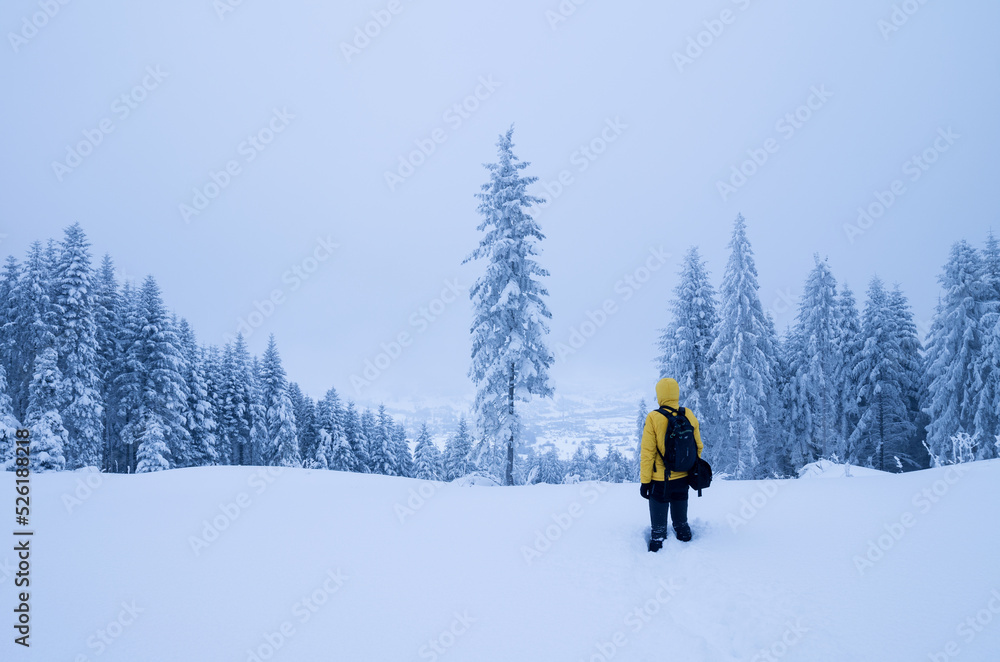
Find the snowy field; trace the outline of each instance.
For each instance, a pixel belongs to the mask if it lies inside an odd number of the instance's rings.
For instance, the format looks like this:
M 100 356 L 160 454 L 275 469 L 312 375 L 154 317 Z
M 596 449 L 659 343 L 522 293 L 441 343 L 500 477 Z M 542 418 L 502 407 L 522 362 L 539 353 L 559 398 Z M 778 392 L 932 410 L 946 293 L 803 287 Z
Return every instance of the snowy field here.
M 34 620 L 30 652 L 14 645 L 8 628 L 0 659 L 53 661 L 458 660 L 942 660 L 992 661 L 1000 659 L 1000 521 L 986 505 L 1000 503 L 1000 460 L 947 469 L 824 480 L 718 483 L 690 504 L 695 540 L 687 545 L 670 538 L 659 555 L 644 551 L 647 511 L 635 485 L 586 484 L 503 488 L 438 485 L 399 478 L 320 471 L 214 467 L 135 476 L 92 476 L 89 494 L 80 473 L 43 474 L 33 479 L 34 542 L 31 598 Z M 11 550 L 0 554 L 3 610 L 14 602 Z M 3 493 L 13 494 L 12 475 L 2 478 Z

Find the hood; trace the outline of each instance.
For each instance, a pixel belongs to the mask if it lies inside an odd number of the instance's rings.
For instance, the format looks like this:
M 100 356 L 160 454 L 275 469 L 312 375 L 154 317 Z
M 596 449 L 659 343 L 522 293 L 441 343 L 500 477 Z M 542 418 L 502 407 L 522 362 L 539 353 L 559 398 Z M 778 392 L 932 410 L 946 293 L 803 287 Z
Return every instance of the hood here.
M 669 378 L 663 378 L 656 385 L 656 389 L 657 401 L 660 407 L 667 406 L 676 409 L 679 405 L 679 386 L 675 379 Z

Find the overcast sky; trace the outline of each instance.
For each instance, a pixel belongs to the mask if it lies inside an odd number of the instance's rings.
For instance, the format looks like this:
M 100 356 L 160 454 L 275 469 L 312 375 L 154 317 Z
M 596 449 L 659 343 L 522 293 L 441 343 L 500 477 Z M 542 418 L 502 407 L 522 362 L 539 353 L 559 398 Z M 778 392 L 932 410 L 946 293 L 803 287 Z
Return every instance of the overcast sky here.
M 591 0 L 560 17 L 558 0 L 304 2 L 224 1 L 68 3 L 49 19 L 33 0 L 9 0 L 0 6 L 3 140 L 0 150 L 0 253 L 22 256 L 32 240 L 58 236 L 70 222 L 81 221 L 97 255 L 110 251 L 126 277 L 157 276 L 168 305 L 192 323 L 202 343 L 222 343 L 243 320 L 255 327 L 248 343 L 257 354 L 274 332 L 289 375 L 315 397 L 334 384 L 345 396 L 366 402 L 468 396 L 470 285 L 482 267 L 460 263 L 478 242 L 475 193 L 488 176 L 481 164 L 495 159 L 497 135 L 515 122 L 515 151 L 541 180 L 532 192 L 554 197 L 539 217 L 546 238 L 539 261 L 548 268 L 553 348 L 610 299 L 613 312 L 579 350 L 560 359 L 552 373 L 556 390 L 602 395 L 652 389 L 654 341 L 664 323 L 680 257 L 692 243 L 700 246 L 717 285 L 721 278 L 732 221 L 742 211 L 757 255 L 762 300 L 782 330 L 794 320 L 795 299 L 818 251 L 860 298 L 873 274 L 904 287 L 922 324 L 928 320 L 939 290 L 936 280 L 951 243 L 964 237 L 980 244 L 995 221 L 1000 67 L 1000 5 L 991 1 L 902 3 L 915 14 L 893 13 L 894 0 L 654 2 Z M 402 332 L 410 341 L 369 386 L 354 389 L 351 380 Z M 885 204 L 884 214 L 848 233 L 861 207 Z M 755 156 L 748 178 L 731 180 L 734 169 Z M 421 145 L 430 155 L 416 154 L 412 170 L 399 164 Z

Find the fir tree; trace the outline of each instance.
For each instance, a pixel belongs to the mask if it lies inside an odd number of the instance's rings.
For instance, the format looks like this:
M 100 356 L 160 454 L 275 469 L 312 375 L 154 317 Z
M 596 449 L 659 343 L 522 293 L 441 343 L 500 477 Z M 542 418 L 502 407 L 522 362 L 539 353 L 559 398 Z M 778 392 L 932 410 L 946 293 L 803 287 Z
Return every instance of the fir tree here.
M 288 384 L 288 394 L 291 401 L 294 413 L 294 418 L 298 435 L 300 453 L 304 463 L 308 464 L 317 459 L 317 447 L 319 443 L 318 426 L 316 418 L 316 405 L 310 397 L 304 394 L 297 383 L 293 382 Z
M 264 464 L 275 466 L 296 467 L 302 466 L 292 403 L 288 393 L 286 374 L 280 360 L 272 333 L 260 367 L 260 383 L 262 403 L 266 409 L 265 417 L 267 434 L 263 451 Z
M 371 460 L 368 453 L 368 440 L 359 415 L 353 402 L 349 401 L 345 415 L 345 432 L 355 466 L 351 470 L 361 473 L 371 473 Z
M 397 469 L 392 451 L 392 422 L 383 404 L 380 404 L 378 411 L 377 419 L 370 422 L 372 431 L 369 440 L 369 449 L 372 473 L 392 476 L 397 474 Z
M 65 399 L 62 409 L 63 421 L 68 433 L 67 466 L 72 469 L 87 466 L 100 467 L 103 444 L 103 409 L 98 368 L 95 290 L 88 242 L 80 225 L 76 223 L 67 228 L 55 266 L 52 285 L 52 295 L 55 325 L 53 331 L 55 335 L 60 369 L 65 381 L 63 392 Z
M 203 352 L 198 346 L 193 332 L 186 320 L 182 319 L 179 325 L 179 341 L 186 371 L 183 376 L 187 387 L 188 398 L 184 412 L 184 424 L 190 444 L 185 450 L 183 458 L 178 460 L 178 466 L 206 466 L 218 464 L 219 457 L 216 448 L 216 427 L 214 399 L 210 396 Z
M 414 477 L 423 480 L 439 480 L 443 478 L 443 464 L 441 454 L 431 439 L 426 423 L 421 426 L 414 454 Z
M 661 378 L 670 377 L 677 381 L 685 400 L 685 406 L 697 414 L 703 411 L 710 393 L 709 376 L 709 353 L 714 337 L 714 330 L 717 323 L 716 294 L 709 280 L 709 274 L 696 246 L 692 247 L 686 255 L 680 274 L 680 281 L 674 291 L 674 298 L 670 304 L 672 315 L 671 323 L 662 331 L 659 342 L 660 356 L 658 360 Z
M 34 360 L 46 347 L 55 347 L 55 319 L 50 295 L 51 287 L 51 269 L 41 242 L 32 243 L 15 295 L 16 313 L 11 341 L 14 347 L 14 355 L 8 376 L 15 414 L 18 419 L 25 419 L 29 396 L 29 387 L 34 375 Z
M 746 235 L 746 222 L 742 215 L 738 215 L 730 244 L 731 254 L 725 270 L 720 296 L 720 318 L 715 330 L 715 339 L 710 352 L 714 405 L 720 416 L 719 438 L 713 453 L 722 471 L 733 474 L 737 479 L 757 477 L 759 433 L 767 423 L 767 403 L 773 394 L 775 350 L 773 346 L 773 324 L 765 317 L 758 293 L 759 287 L 752 249 Z
M 392 443 L 391 448 L 395 465 L 396 475 L 404 477 L 412 477 L 414 469 L 414 462 L 413 457 L 410 451 L 405 429 L 402 425 L 394 425 L 392 429 Z
M 18 327 L 20 314 L 19 295 L 20 265 L 13 256 L 8 256 L 5 262 L 3 272 L 0 278 L 0 362 L 6 370 L 8 388 L 7 394 L 11 401 L 12 412 L 24 411 L 26 405 L 19 408 L 15 403 L 18 399 L 17 387 L 24 382 L 19 375 L 22 348 L 18 344 Z
M 848 443 L 856 427 L 859 418 L 858 399 L 858 385 L 853 374 L 860 358 L 862 346 L 860 316 L 852 290 L 845 283 L 837 300 L 837 351 L 841 358 L 839 369 L 835 377 L 838 396 L 835 418 L 839 421 L 839 434 L 836 452 L 839 459 L 849 462 L 857 457 L 855 450 Z
M 796 327 L 793 336 L 792 368 L 797 385 L 795 392 L 795 418 L 805 422 L 803 433 L 808 444 L 808 451 L 801 460 L 805 465 L 821 457 L 826 458 L 836 449 L 835 437 L 837 432 L 835 415 L 837 398 L 836 381 L 842 363 L 838 345 L 836 282 L 827 264 L 817 254 L 814 258 L 816 265 L 808 277 L 800 304 Z
M 486 165 L 491 177 L 476 197 L 482 202 L 477 209 L 484 219 L 477 229 L 484 234 L 479 245 L 465 261 L 486 259 L 486 273 L 476 281 L 470 291 L 475 311 L 472 329 L 472 363 L 469 374 L 477 386 L 476 411 L 483 437 L 497 445 L 506 444 L 505 484 L 513 484 L 515 449 L 520 431 L 520 423 L 515 406 L 516 400 L 529 401 L 532 395 L 547 397 L 553 393 L 548 381 L 548 370 L 554 358 L 543 342 L 548 330 L 546 321 L 551 315 L 544 301 L 547 292 L 538 279 L 549 274 L 533 259 L 537 254 L 536 243 L 545 238 L 527 209 L 542 200 L 528 194 L 525 189 L 538 178 L 521 176 L 520 171 L 529 166 L 513 154 L 512 127 L 497 141 L 499 162 Z
M 97 355 L 97 371 L 99 382 L 99 391 L 104 413 L 102 424 L 103 435 L 102 444 L 103 469 L 109 472 L 115 469 L 115 449 L 122 425 L 119 416 L 119 407 L 114 386 L 122 350 L 122 321 L 120 317 L 122 305 L 113 263 L 109 255 L 104 254 L 96 283 L 95 312 Z
M 316 422 L 318 429 L 326 432 L 330 439 L 329 448 L 327 458 L 329 468 L 334 470 L 349 471 L 358 471 L 358 464 L 346 434 L 346 415 L 336 390 L 332 387 L 317 405 Z
M 136 473 L 148 473 L 166 470 L 170 468 L 170 450 L 167 440 L 167 432 L 162 424 L 159 416 L 155 413 L 148 410 L 142 416 L 137 436 L 140 440 L 138 447 Z
M 976 374 L 980 365 L 984 331 L 981 327 L 992 293 L 984 276 L 984 269 L 977 250 L 962 240 L 952 247 L 949 260 L 939 280 L 945 291 L 936 311 L 932 325 L 926 361 L 926 370 L 929 380 L 927 411 L 931 419 L 927 429 L 927 441 L 934 455 L 940 455 L 940 451 L 951 444 L 951 437 L 964 432 L 978 442 L 987 431 L 976 429 L 975 420 L 982 386 L 981 375 Z
M 447 441 L 445 452 L 445 473 L 443 477 L 447 480 L 453 480 L 464 476 L 470 472 L 471 468 L 472 440 L 465 417 L 463 414 L 459 420 L 458 427 L 455 434 Z
M 19 422 L 14 418 L 11 398 L 8 394 L 8 388 L 5 369 L 2 362 L 0 362 L 0 470 L 13 470 L 15 466 L 15 455 L 16 433 L 20 426 Z
M 908 419 L 908 408 L 903 390 L 905 379 L 900 361 L 899 335 L 890 302 L 881 280 L 874 278 L 870 285 L 862 326 L 863 343 L 853 377 L 858 385 L 860 419 L 850 441 L 860 458 L 867 457 L 869 464 L 886 471 L 886 460 L 899 453 L 914 430 Z
M 62 471 L 65 467 L 65 456 L 64 449 L 68 439 L 68 435 L 59 412 L 59 407 L 64 397 L 61 391 L 64 387 L 63 377 L 58 367 L 58 354 L 54 348 L 46 347 L 38 355 L 34 363 L 33 377 L 29 387 L 29 402 L 25 422 L 32 435 L 32 468 L 36 471 Z

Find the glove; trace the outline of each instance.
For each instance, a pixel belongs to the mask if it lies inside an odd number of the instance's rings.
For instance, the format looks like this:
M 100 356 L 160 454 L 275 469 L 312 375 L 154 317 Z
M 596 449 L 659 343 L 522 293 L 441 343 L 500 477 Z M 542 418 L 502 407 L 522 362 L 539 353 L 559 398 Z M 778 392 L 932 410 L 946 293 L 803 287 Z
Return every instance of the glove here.
M 652 483 L 651 482 L 647 483 L 642 483 L 640 486 L 640 493 L 641 497 L 648 500 L 652 492 Z

